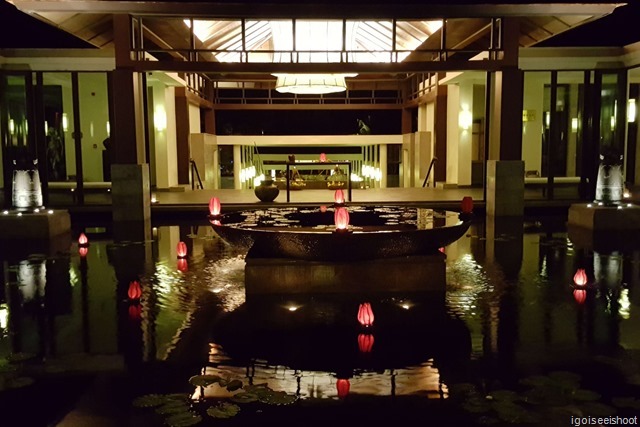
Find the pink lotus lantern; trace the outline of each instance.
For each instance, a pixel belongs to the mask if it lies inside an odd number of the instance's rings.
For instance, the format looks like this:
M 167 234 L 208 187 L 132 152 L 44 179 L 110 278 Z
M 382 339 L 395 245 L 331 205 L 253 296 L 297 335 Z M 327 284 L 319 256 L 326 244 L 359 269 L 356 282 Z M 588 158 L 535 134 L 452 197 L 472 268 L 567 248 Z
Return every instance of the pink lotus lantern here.
M 212 197 L 209 202 L 209 211 L 211 216 L 217 216 L 221 214 L 221 204 L 218 198 L 216 197 Z
M 462 200 L 461 205 L 461 212 L 465 214 L 471 214 L 473 211 L 473 201 L 472 197 L 468 196 L 464 196 Z
M 337 189 L 334 194 L 334 203 L 338 205 L 344 204 L 345 203 L 345 199 L 343 190 L 341 189 Z
M 580 268 L 576 272 L 573 278 L 574 284 L 579 287 L 583 287 L 587 285 L 588 279 L 586 273 L 584 269 Z
M 349 393 L 350 385 L 350 383 L 348 379 L 338 379 L 336 383 L 337 392 L 340 399 L 344 399 Z
M 177 261 L 177 268 L 180 272 L 184 273 L 188 271 L 188 263 L 186 259 L 184 258 L 179 258 Z
M 586 300 L 587 295 L 587 291 L 584 289 L 576 289 L 573 291 L 573 295 L 575 300 L 578 304 L 583 304 Z
M 325 205 L 321 205 L 320 208 L 319 207 L 321 213 L 325 213 L 327 210 L 327 206 Z
M 142 294 L 140 283 L 136 280 L 130 282 L 128 290 L 128 298 L 133 301 L 138 300 L 141 298 Z
M 88 245 L 89 243 L 87 236 L 83 233 L 80 233 L 78 240 L 78 244 L 80 247 L 84 247 Z
M 340 207 L 335 209 L 334 218 L 336 229 L 336 231 L 347 231 L 349 223 L 349 214 L 346 208 Z
M 443 247 L 441 247 L 437 250 L 442 253 L 445 254 L 445 248 Z
M 326 162 L 327 160 L 326 154 L 324 153 L 320 153 L 320 154 L 319 158 L 320 162 Z
M 78 252 L 81 257 L 84 258 L 88 253 L 88 249 L 86 246 L 82 246 L 78 248 Z
M 177 248 L 177 254 L 178 258 L 185 258 L 187 255 L 187 247 L 185 243 L 181 241 L 181 242 L 178 243 Z
M 374 319 L 374 315 L 370 303 L 366 302 L 359 305 L 359 308 L 357 317 L 358 321 L 361 325 L 365 327 L 369 327 L 373 325 Z
M 359 334 L 357 339 L 359 351 L 362 353 L 370 353 L 374 344 L 374 336 L 371 334 Z

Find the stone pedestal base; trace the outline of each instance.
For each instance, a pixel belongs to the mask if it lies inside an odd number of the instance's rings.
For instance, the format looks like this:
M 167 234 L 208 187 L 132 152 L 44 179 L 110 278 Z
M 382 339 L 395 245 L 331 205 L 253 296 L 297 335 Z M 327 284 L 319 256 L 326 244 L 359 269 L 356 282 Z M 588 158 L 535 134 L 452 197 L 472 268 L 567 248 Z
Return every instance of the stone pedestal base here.
M 503 161 L 489 160 L 487 164 L 486 216 L 510 216 L 521 217 L 524 213 L 524 161 L 501 160 Z
M 66 233 L 70 233 L 71 227 L 69 213 L 65 210 L 54 210 L 50 214 L 48 210 L 43 210 L 37 213 L 31 212 L 23 212 L 19 217 L 17 211 L 11 211 L 7 214 L 0 213 L 0 238 L 9 240 L 13 239 L 36 240 L 43 240 L 50 239 Z
M 633 205 L 629 207 L 622 205 L 615 207 L 598 206 L 594 204 L 572 204 L 569 210 L 568 221 L 569 225 L 596 231 L 617 230 L 617 231 L 624 230 L 633 231 L 640 230 L 640 207 Z
M 246 259 L 245 276 L 245 287 L 247 295 L 266 294 L 312 294 L 335 293 L 349 294 L 419 292 L 434 291 L 443 292 L 446 286 L 445 271 L 445 255 L 438 253 L 433 255 L 418 256 L 345 263 L 328 263 L 288 259 L 252 258 Z

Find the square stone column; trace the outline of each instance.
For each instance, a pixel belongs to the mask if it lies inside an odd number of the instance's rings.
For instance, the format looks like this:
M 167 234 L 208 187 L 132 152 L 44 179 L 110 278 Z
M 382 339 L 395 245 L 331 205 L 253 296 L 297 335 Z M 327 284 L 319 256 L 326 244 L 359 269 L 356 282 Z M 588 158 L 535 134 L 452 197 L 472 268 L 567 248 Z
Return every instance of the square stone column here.
M 489 160 L 487 163 L 487 175 L 486 208 L 487 216 L 523 216 L 524 212 L 524 161 L 518 160 Z
M 113 164 L 112 169 L 112 199 L 114 230 L 116 240 L 149 240 L 151 235 L 150 221 L 151 215 L 150 207 L 151 203 L 149 173 L 149 164 Z

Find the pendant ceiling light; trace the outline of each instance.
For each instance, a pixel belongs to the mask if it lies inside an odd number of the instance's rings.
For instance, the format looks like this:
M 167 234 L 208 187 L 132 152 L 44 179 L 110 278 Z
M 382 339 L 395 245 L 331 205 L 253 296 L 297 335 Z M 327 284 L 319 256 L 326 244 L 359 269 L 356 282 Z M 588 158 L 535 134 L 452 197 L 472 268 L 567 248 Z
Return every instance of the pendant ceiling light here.
M 304 94 L 325 94 L 341 92 L 347 89 L 345 78 L 354 76 L 354 74 L 277 74 L 276 90 L 281 93 Z

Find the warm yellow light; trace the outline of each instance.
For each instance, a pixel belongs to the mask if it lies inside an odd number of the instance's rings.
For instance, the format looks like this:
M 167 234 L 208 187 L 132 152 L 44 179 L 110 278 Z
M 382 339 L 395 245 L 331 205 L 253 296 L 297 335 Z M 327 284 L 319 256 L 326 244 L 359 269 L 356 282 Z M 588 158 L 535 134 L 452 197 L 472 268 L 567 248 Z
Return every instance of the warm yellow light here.
M 63 113 L 62 116 L 62 124 L 63 130 L 64 132 L 68 131 L 68 117 L 66 113 Z
M 356 74 L 276 74 L 277 80 L 275 90 L 281 93 L 304 94 L 324 94 L 341 92 L 347 89 L 345 77 L 354 77 Z
M 165 130 L 167 125 L 167 117 L 165 112 L 163 108 L 159 107 L 155 109 L 154 114 L 154 125 L 157 131 L 161 132 Z
M 572 133 L 576 133 L 578 130 L 578 119 L 576 118 L 572 118 L 571 123 L 571 129 Z
M 637 111 L 636 106 L 636 100 L 634 99 L 629 99 L 628 103 L 627 116 L 627 121 L 630 123 L 635 122 L 636 120 Z
M 472 114 L 468 109 L 468 107 L 464 108 L 459 112 L 459 127 L 463 130 L 468 130 L 471 128 L 473 119 L 472 118 Z
M 9 119 L 8 125 L 9 131 L 10 134 L 13 135 L 15 134 L 15 122 L 13 119 Z

